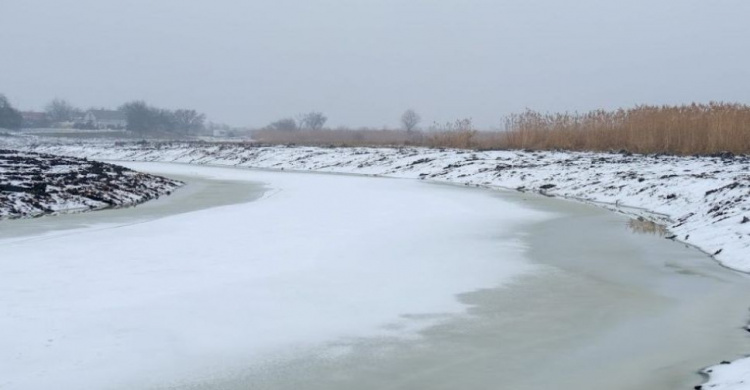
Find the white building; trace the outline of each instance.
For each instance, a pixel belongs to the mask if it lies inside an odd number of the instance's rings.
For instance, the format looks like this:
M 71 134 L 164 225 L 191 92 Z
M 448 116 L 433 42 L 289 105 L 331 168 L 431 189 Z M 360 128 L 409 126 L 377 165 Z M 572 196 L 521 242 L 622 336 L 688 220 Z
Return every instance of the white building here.
M 123 111 L 111 110 L 89 110 L 84 114 L 83 121 L 86 123 L 91 123 L 95 128 L 102 129 L 124 129 L 127 125 L 126 115 Z
M 213 129 L 213 136 L 216 137 L 225 137 L 229 136 L 229 131 L 225 129 Z

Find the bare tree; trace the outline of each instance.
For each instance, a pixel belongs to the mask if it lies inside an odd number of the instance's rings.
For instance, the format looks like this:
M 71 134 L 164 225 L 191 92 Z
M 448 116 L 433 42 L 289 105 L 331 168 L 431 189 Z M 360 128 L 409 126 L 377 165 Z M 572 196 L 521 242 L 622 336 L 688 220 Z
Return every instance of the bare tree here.
M 0 94 L 0 128 L 16 129 L 22 127 L 23 122 L 23 118 L 20 112 L 14 108 L 8 100 L 4 95 Z
M 192 132 L 197 132 L 204 129 L 205 115 L 203 114 L 199 114 L 196 110 L 188 109 L 178 109 L 172 113 L 177 129 L 185 132 L 185 134 L 189 134 Z
M 63 122 L 72 121 L 78 118 L 82 113 L 82 111 L 63 99 L 54 99 L 45 106 L 45 111 L 52 122 Z
M 143 101 L 132 101 L 121 106 L 119 110 L 124 112 L 127 120 L 127 129 L 144 135 L 149 132 L 155 134 L 167 132 L 174 132 L 181 131 L 187 134 L 200 131 L 205 128 L 205 115 L 191 109 L 182 109 L 174 110 L 162 109 L 150 106 Z
M 402 126 L 403 125 L 407 132 L 411 132 L 420 123 L 421 119 L 420 115 L 412 109 L 406 110 L 401 117 Z
M 118 109 L 125 113 L 127 124 L 127 129 L 131 131 L 137 132 L 143 135 L 148 131 L 154 130 L 152 128 L 155 116 L 154 109 L 149 106 L 143 101 L 132 101 L 123 105 Z
M 328 118 L 324 114 L 320 112 L 312 112 L 305 114 L 301 115 L 300 121 L 300 127 L 312 130 L 318 130 L 322 129 Z
M 284 118 L 271 123 L 266 127 L 271 130 L 284 131 L 294 131 L 298 130 L 298 126 L 296 121 L 292 118 Z

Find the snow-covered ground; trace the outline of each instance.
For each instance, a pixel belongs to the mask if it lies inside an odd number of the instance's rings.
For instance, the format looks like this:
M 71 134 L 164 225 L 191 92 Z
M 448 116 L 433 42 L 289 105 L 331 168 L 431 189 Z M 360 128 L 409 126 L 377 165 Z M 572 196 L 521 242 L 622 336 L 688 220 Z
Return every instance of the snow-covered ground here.
M 420 179 L 458 184 L 509 188 L 596 203 L 612 209 L 646 216 L 666 224 L 671 234 L 669 238 L 685 242 L 703 250 L 725 266 L 744 272 L 750 272 L 750 203 L 750 159 L 743 156 L 687 157 L 657 155 L 647 156 L 620 154 L 565 152 L 491 151 L 441 150 L 412 148 L 337 148 L 299 147 L 261 147 L 230 144 L 218 145 L 195 143 L 117 143 L 53 143 L 15 139 L 9 142 L 17 148 L 105 160 L 155 161 L 221 165 L 288 170 L 346 173 Z M 750 370 L 750 358 L 706 369 L 712 378 L 705 388 L 720 389 L 750 389 L 746 379 Z
M 750 357 L 732 362 L 722 362 L 725 364 L 721 364 L 703 370 L 704 373 L 710 377 L 710 380 L 696 389 L 701 390 L 746 390 L 750 388 Z
M 750 159 L 746 157 L 689 157 L 567 152 L 478 151 L 424 149 L 283 147 L 259 147 L 230 144 L 217 145 L 196 143 L 117 144 L 95 143 L 62 144 L 33 143 L 16 146 L 50 153 L 109 160 L 156 161 L 309 171 L 347 173 L 421 179 L 459 184 L 503 187 L 595 202 L 629 212 L 648 211 L 650 217 L 664 222 L 677 240 L 693 245 L 712 255 L 725 266 L 750 273 L 750 183 Z
M 455 293 L 500 286 L 538 268 L 522 259 L 524 248 L 516 238 L 517 225 L 545 219 L 549 214 L 519 207 L 483 192 L 431 186 L 409 180 L 375 179 L 335 175 L 284 174 L 213 168 L 207 173 L 218 179 L 260 181 L 271 187 L 263 200 L 167 217 L 143 223 L 99 226 L 34 237 L 0 240 L 0 389 L 134 389 L 192 380 L 306 349 L 334 339 L 379 335 L 411 338 L 413 330 L 434 323 L 434 319 L 461 313 L 466 308 L 456 300 Z M 186 174 L 198 168 L 177 165 L 159 168 L 160 173 Z
M 0 219 L 34 216 L 45 214 L 134 205 L 169 193 L 179 187 L 180 183 L 166 178 L 140 173 L 119 166 L 76 158 L 0 149 Z

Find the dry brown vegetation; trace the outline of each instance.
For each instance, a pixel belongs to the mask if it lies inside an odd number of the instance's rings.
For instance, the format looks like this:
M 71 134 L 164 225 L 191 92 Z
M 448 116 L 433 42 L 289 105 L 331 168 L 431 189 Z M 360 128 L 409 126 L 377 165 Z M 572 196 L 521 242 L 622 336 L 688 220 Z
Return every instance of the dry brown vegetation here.
M 340 129 L 333 130 L 326 129 L 322 130 L 301 130 L 295 131 L 257 130 L 253 132 L 253 139 L 262 143 L 277 144 L 291 144 L 317 146 L 342 146 L 346 147 L 367 146 L 383 147 L 414 146 L 420 146 L 442 148 L 474 148 L 480 146 L 478 140 L 484 138 L 479 135 L 498 135 L 488 132 L 483 133 L 475 130 L 441 131 L 416 131 L 359 129 L 360 130 Z M 500 148 L 499 144 L 493 143 L 495 148 Z
M 623 149 L 638 153 L 707 154 L 725 151 L 736 153 L 750 153 L 750 106 L 738 104 L 711 103 L 679 106 L 642 106 L 614 111 L 594 111 L 583 114 L 542 114 L 531 111 L 509 117 L 506 124 L 507 132 L 506 146 L 514 148 L 588 150 L 602 151 Z
M 431 131 L 367 130 L 354 130 L 280 131 L 262 130 L 254 132 L 254 138 L 259 141 L 271 143 L 289 143 L 309 145 L 362 146 L 416 146 L 485 149 L 528 149 L 547 150 L 556 149 L 598 151 L 625 150 L 636 153 L 666 153 L 683 155 L 710 154 L 726 151 L 738 154 L 750 153 L 750 106 L 740 104 L 711 103 L 677 106 L 638 106 L 634 108 L 609 111 L 600 110 L 584 113 L 544 114 L 530 110 L 507 117 L 505 131 L 476 131 L 469 120 L 462 120 L 435 127 Z
M 362 129 L 358 130 L 344 129 L 301 130 L 288 131 L 264 129 L 254 131 L 252 135 L 253 139 L 264 143 L 281 144 L 294 144 L 320 146 L 324 145 L 347 146 L 386 146 L 409 145 L 419 145 L 421 141 L 421 133 L 416 132 L 412 133 L 398 130 L 382 130 Z

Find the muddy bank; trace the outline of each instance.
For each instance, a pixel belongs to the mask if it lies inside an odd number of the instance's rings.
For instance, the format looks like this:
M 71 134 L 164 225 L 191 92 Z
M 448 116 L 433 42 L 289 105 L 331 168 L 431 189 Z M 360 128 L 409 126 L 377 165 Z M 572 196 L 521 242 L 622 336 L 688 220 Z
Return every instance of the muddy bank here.
M 266 190 L 261 183 L 214 179 L 193 175 L 168 174 L 169 178 L 183 183 L 182 187 L 168 196 L 163 196 L 133 207 L 104 209 L 91 213 L 68 213 L 57 215 L 53 218 L 33 218 L 0 220 L 0 236 L 4 239 L 19 239 L 52 233 L 58 234 L 94 226 L 99 226 L 104 229 L 146 222 L 175 215 L 217 207 L 254 201 L 262 196 Z
M 155 199 L 163 195 L 168 195 L 181 186 L 181 182 L 157 176 L 136 172 L 120 166 L 85 159 L 3 149 L 0 149 L 0 219 L 31 217 L 47 214 L 129 206 Z

